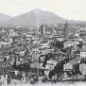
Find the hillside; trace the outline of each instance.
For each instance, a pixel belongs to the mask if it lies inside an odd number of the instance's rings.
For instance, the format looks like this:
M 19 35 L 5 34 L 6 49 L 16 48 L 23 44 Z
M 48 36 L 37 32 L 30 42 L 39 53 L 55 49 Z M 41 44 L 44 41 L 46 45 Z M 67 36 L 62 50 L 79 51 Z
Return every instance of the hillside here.
M 33 10 L 27 13 L 25 13 L 10 19 L 10 20 L 4 23 L 4 25 L 15 26 L 15 25 L 20 27 L 25 26 L 27 27 L 32 26 L 36 26 L 37 27 L 42 24 L 52 24 L 63 23 L 66 21 L 64 19 L 51 12 L 39 10 Z

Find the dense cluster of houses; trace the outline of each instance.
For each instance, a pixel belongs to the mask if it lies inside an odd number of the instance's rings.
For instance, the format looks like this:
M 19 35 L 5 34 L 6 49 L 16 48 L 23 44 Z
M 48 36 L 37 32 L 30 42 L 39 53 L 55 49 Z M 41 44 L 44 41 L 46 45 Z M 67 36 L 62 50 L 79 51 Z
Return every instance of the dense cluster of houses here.
M 85 61 L 86 57 L 86 41 L 85 37 L 86 35 L 84 35 L 86 31 L 85 29 L 80 29 L 75 32 L 76 31 L 70 31 L 70 29 L 67 22 L 60 28 L 59 28 L 58 24 L 57 26 L 51 25 L 53 26 L 44 25 L 40 26 L 40 28 L 36 31 L 25 30 L 21 29 L 22 30 L 14 29 L 7 29 L 1 28 L 0 33 L 0 76 L 2 80 L 3 78 L 1 77 L 5 77 L 10 76 L 11 79 L 20 79 L 20 77 L 24 79 L 24 82 L 29 76 L 30 80 L 29 81 L 34 79 L 32 78 L 34 75 L 35 79 L 39 79 L 39 77 L 46 77 L 47 79 L 51 79 L 52 75 L 53 77 L 52 72 L 50 75 L 50 71 L 52 70 L 55 71 L 55 67 L 56 65 L 59 67 L 57 64 L 60 64 L 61 60 L 64 64 L 64 68 L 62 68 L 66 71 L 72 70 L 74 64 L 79 63 L 83 60 Z M 82 74 L 86 75 L 85 69 L 84 68 L 86 68 L 86 64 L 85 63 L 83 68 L 83 65 L 80 68 L 80 70 Z M 67 61 L 64 59 L 68 58 L 70 59 Z M 66 77 L 64 73 L 65 79 L 66 79 L 67 75 Z M 14 77 L 18 75 L 18 77 L 16 78 Z M 32 76 L 31 78 L 31 73 L 33 73 Z M 63 59 L 64 60 L 66 61 L 64 63 Z M 84 72 L 81 71 L 82 69 Z M 34 71 L 35 69 L 35 73 Z M 61 70 L 60 72 L 62 72 Z M 13 74 L 14 72 L 14 76 Z M 61 68 L 61 65 L 60 66 Z M 55 80 L 55 77 L 54 78 Z

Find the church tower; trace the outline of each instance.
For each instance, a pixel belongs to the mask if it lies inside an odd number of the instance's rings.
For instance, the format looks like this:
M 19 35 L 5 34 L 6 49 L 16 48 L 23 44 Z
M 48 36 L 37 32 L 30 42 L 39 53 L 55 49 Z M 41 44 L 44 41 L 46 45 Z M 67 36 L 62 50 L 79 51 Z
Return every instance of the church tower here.
M 69 40 L 69 34 L 68 23 L 66 19 L 66 23 L 64 25 L 64 40 L 67 41 Z

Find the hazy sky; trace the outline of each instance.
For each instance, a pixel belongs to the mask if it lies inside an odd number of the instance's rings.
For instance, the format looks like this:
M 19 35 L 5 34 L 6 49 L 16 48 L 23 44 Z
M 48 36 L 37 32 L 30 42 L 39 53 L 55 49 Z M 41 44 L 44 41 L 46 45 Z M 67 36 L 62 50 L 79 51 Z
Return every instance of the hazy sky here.
M 84 20 L 86 20 L 86 0 L 0 0 L 0 13 L 8 14 L 9 15 L 14 16 L 18 15 L 22 13 L 28 12 L 33 9 L 41 9 L 50 11 L 56 13 L 58 15 L 68 19 Z

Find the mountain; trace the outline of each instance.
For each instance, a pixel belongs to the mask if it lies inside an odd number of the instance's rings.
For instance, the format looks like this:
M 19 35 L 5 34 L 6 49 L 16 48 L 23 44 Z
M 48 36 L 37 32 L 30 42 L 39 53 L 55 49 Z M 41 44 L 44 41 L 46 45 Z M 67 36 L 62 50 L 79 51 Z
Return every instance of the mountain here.
M 10 19 L 11 17 L 7 15 L 0 13 L 0 23 L 4 22 Z
M 63 23 L 65 22 L 65 19 L 62 18 L 51 12 L 39 10 L 40 9 L 35 9 L 37 10 L 33 10 L 27 13 L 22 14 L 13 18 L 12 18 L 6 22 L 5 21 L 4 25 L 15 26 L 15 25 L 20 27 L 24 26 L 29 27 L 30 26 L 34 26 L 38 27 L 39 25 L 46 24 L 50 24 Z

